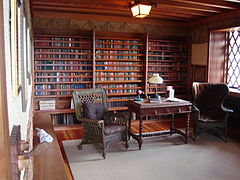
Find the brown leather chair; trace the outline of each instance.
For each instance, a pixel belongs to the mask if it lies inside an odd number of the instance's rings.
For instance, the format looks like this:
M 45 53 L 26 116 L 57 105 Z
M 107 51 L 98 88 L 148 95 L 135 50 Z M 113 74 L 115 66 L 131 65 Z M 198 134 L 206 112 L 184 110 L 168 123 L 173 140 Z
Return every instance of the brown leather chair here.
M 226 108 L 223 104 L 225 99 L 228 94 L 229 90 L 227 85 L 222 83 L 200 83 L 194 82 L 193 85 L 193 119 L 195 124 L 194 125 L 194 132 L 195 138 L 204 130 L 214 129 L 226 143 L 227 141 L 227 124 L 229 113 L 234 112 L 231 110 Z
M 94 89 L 85 89 L 74 91 L 73 96 L 74 103 L 77 120 L 81 121 L 83 126 L 83 138 L 80 145 L 78 147 L 81 151 L 83 143 L 84 144 L 92 143 L 96 144 L 100 144 L 102 149 L 102 154 L 105 160 L 106 154 L 106 149 L 108 144 L 114 141 L 123 141 L 127 150 L 128 146 L 128 121 L 126 116 L 122 114 L 118 113 L 109 112 L 107 105 L 107 94 L 106 89 L 102 88 L 96 88 Z M 86 106 L 90 106 L 88 108 L 86 111 Z

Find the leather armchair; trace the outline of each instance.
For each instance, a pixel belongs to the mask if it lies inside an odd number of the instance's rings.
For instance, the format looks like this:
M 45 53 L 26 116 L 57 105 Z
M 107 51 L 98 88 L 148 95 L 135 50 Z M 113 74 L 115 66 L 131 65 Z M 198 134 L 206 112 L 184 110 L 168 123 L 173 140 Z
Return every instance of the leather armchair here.
M 220 83 L 200 83 L 194 82 L 193 85 L 193 117 L 192 115 L 194 122 L 194 131 L 195 139 L 203 130 L 205 131 L 210 129 L 214 129 L 222 139 L 226 142 L 227 142 L 227 124 L 229 113 L 234 112 L 223 105 L 225 99 L 229 91 L 228 87 L 226 84 Z

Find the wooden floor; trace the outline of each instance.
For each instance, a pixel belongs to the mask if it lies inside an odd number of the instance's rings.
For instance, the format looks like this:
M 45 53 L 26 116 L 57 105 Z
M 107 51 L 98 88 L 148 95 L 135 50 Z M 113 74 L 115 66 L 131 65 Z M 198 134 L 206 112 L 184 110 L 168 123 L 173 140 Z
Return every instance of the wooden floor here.
M 83 130 L 81 126 L 82 125 L 71 125 L 67 126 L 63 126 L 55 127 L 54 130 L 60 144 L 63 141 L 68 140 L 81 139 L 83 134 Z M 169 121 L 163 121 L 159 122 L 149 121 L 150 122 L 145 122 L 143 126 L 143 133 L 150 132 L 161 131 L 168 130 L 169 128 Z M 133 124 L 132 122 L 132 127 L 131 129 L 133 133 L 137 133 L 139 128 L 139 126 L 138 122 L 134 122 Z M 185 127 L 184 124 L 185 121 L 181 120 L 175 122 L 175 126 L 178 128 L 182 128 Z

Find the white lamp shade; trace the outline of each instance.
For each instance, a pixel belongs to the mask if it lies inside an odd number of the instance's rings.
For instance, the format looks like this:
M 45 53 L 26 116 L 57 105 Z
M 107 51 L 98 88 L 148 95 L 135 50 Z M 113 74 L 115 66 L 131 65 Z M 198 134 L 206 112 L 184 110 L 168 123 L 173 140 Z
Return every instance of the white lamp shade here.
M 147 5 L 137 4 L 138 5 L 133 5 L 135 6 L 131 7 L 131 9 L 133 16 L 137 17 L 142 18 L 148 15 L 149 15 L 149 14 L 151 10 L 152 5 L 151 7 L 151 5 Z
M 156 84 L 162 84 L 163 83 L 163 79 L 158 75 L 160 74 L 153 74 L 153 76 L 149 79 L 149 83 Z

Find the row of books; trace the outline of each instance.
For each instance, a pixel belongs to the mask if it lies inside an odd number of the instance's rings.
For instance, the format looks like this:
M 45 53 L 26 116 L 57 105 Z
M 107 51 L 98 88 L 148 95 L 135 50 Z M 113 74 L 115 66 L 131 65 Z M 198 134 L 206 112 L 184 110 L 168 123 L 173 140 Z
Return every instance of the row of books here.
M 51 115 L 52 120 L 54 125 L 69 124 L 77 124 L 81 123 L 76 119 L 75 113 L 68 113 L 64 114 L 57 114 Z
M 131 72 L 103 72 L 99 71 L 101 72 L 96 72 L 96 76 L 103 76 L 101 75 L 108 76 L 121 76 L 124 75 L 122 76 L 137 75 L 143 75 L 143 72 L 133 72 L 135 73 Z
M 142 60 L 142 61 L 144 60 L 144 56 L 139 56 L 125 55 L 96 55 L 96 59 L 107 59 L 105 60 L 110 59 L 120 59 L 118 60 L 124 59 L 128 59 L 133 61 L 136 60 Z
M 69 65 L 73 64 L 77 64 L 82 65 L 82 64 L 85 65 L 91 64 L 92 66 L 92 61 L 85 61 L 69 60 L 55 60 L 57 61 L 53 60 L 55 61 L 51 60 L 35 60 L 35 64 L 71 64 Z
M 114 77 L 108 76 L 110 77 L 96 77 L 96 80 L 99 81 L 125 81 L 132 80 L 130 81 L 135 80 L 142 80 L 142 78 L 140 77 Z
M 60 35 L 56 37 L 50 35 L 48 36 L 41 36 L 35 35 L 34 38 L 34 40 L 38 40 L 41 41 L 39 40 L 50 41 L 82 41 L 89 40 L 92 38 L 85 36 L 87 37 L 80 36 L 82 37 L 73 37 L 71 36 L 72 37 L 68 36 L 70 37 L 63 36 L 65 37 L 61 37 L 61 35 Z
M 91 50 L 81 49 L 74 49 L 76 48 L 72 49 L 67 49 L 59 48 L 55 49 L 49 48 L 35 48 L 35 53 L 39 54 L 44 53 L 44 54 L 49 53 L 49 54 L 52 53 L 58 53 L 62 54 L 67 53 L 75 53 L 73 54 L 77 53 L 75 54 L 80 53 L 89 53 L 93 52 Z
M 175 60 L 182 61 L 186 61 L 186 57 L 165 57 L 161 56 L 155 57 L 152 56 L 148 57 L 148 60 L 167 60 L 171 61 Z
M 131 100 L 135 98 L 137 96 L 123 96 L 119 97 L 120 96 L 116 97 L 108 97 L 108 100 Z
M 182 52 L 170 52 L 164 51 L 166 52 L 158 51 L 149 51 L 149 53 L 147 54 L 152 55 L 162 55 L 177 56 L 186 56 L 186 53 Z
M 142 51 L 130 50 L 98 50 L 97 49 L 96 54 L 107 54 L 105 55 L 110 54 L 142 54 L 143 52 Z
M 97 60 L 96 65 L 143 65 L 143 62 L 139 61 L 141 62 L 136 61 L 138 62 L 128 62 L 114 61 L 107 61 L 109 62 L 103 61 L 98 61 Z
M 108 93 L 135 93 L 136 91 L 136 89 L 108 89 L 108 91 L 107 89 Z
M 64 95 L 72 95 L 72 91 L 54 91 L 56 92 L 52 91 L 47 91 L 49 92 L 36 92 L 36 94 L 34 95 L 39 96 L 49 96 Z
M 35 70 L 92 70 L 92 65 L 90 66 L 35 66 Z
M 57 84 L 59 85 L 53 84 L 37 84 L 36 86 L 35 84 L 36 94 L 37 95 L 54 95 L 56 94 L 57 96 L 57 93 L 62 94 L 69 94 L 67 93 L 66 92 L 68 91 L 54 91 L 57 89 L 61 90 L 66 89 L 73 89 L 73 90 L 77 89 L 81 89 L 92 88 L 92 84 Z M 40 90 L 54 90 L 52 91 L 42 91 Z M 70 91 L 67 92 L 71 92 L 72 91 Z M 72 93 L 69 93 L 70 94 Z
M 127 107 L 128 105 L 128 101 L 120 101 L 116 102 L 108 102 L 108 107 Z
M 64 78 L 36 78 L 36 82 L 81 82 L 88 81 L 92 81 L 92 78 L 66 78 L 62 77 Z
M 76 47 L 84 49 L 91 49 L 92 47 L 92 42 L 86 43 L 79 43 L 69 42 L 71 43 L 67 42 L 66 43 L 60 42 L 36 42 L 34 43 L 35 47 L 52 47 L 50 48 L 56 47 L 54 48 L 63 47 L 72 47 L 76 48 Z
M 139 85 L 139 83 L 134 84 L 130 83 L 132 84 L 115 84 L 105 85 L 101 85 L 99 84 L 95 86 L 100 88 L 102 87 L 105 88 L 109 88 L 107 89 L 112 88 L 125 88 L 136 87 L 140 88 L 143 86 Z
M 149 40 L 148 42 L 151 46 L 152 44 L 156 45 L 154 44 L 159 45 L 174 45 L 172 44 L 177 45 L 184 45 L 181 41 L 167 40 L 153 41 Z
M 143 66 L 139 67 L 125 66 L 116 66 L 118 67 L 110 66 L 96 66 L 96 70 L 143 70 Z
M 63 54 L 36 54 L 33 56 L 37 59 L 54 59 L 52 60 L 57 59 L 65 59 L 63 60 L 68 59 L 87 59 L 92 60 L 92 55 L 81 55 L 75 54 L 77 55 L 73 54 L 75 55 Z
M 97 39 L 96 37 L 96 42 L 99 43 L 106 43 L 104 42 L 113 43 L 134 43 L 138 44 L 142 42 L 138 40 L 128 40 L 114 39 Z
M 34 74 L 37 76 L 47 76 L 45 77 L 52 76 L 92 76 L 92 73 L 88 72 L 47 72 L 49 73 L 43 72 L 38 72 Z
M 42 100 L 40 101 L 39 102 L 39 106 L 40 110 L 51 110 L 55 109 L 55 105 L 56 101 L 54 100 Z
M 158 66 L 165 65 L 172 65 L 170 66 L 179 65 L 185 65 L 185 62 L 184 61 L 172 62 L 173 61 L 168 62 L 164 61 L 164 62 L 159 61 L 155 62 L 157 61 L 151 62 L 152 61 L 148 62 L 148 65 L 160 65 Z
M 180 71 L 185 70 L 188 68 L 186 67 L 154 67 L 150 66 L 149 65 L 148 70 L 154 70 L 158 71 L 165 70 L 170 70 L 168 71 L 173 70 L 182 70 Z
M 172 52 L 170 51 L 181 52 L 185 52 L 186 50 L 186 48 L 184 46 L 180 47 L 176 47 L 172 46 L 174 47 L 168 46 L 167 47 L 163 45 L 164 46 L 149 46 L 148 50 L 151 51 L 157 51 L 155 50 L 170 52 L 168 51 Z
M 122 48 L 127 49 L 141 49 L 142 51 L 143 47 L 144 46 L 138 45 L 131 45 L 121 44 L 123 45 L 117 44 L 96 44 L 96 48 L 114 48 L 118 49 Z

